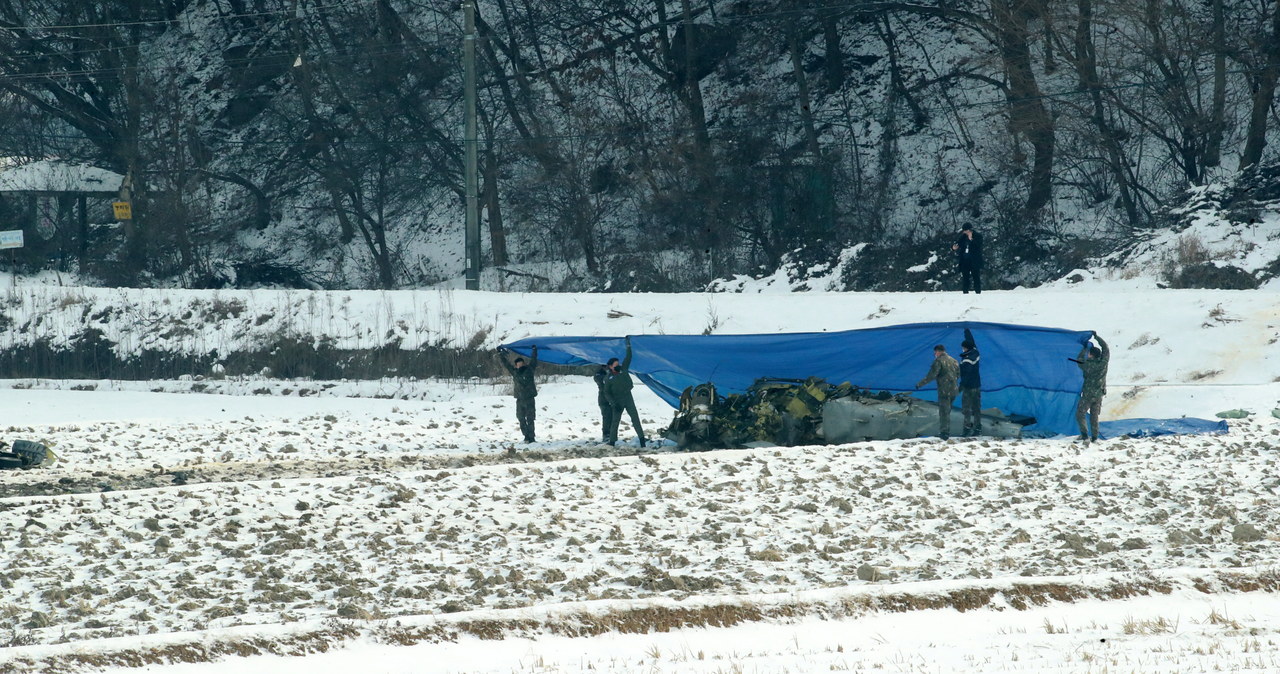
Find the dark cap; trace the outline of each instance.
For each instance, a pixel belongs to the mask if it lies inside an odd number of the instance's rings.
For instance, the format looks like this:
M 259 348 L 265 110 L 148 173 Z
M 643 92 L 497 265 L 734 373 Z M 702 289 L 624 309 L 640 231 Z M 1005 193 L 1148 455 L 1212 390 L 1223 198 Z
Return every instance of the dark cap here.
M 965 349 L 969 349 L 975 346 L 974 342 L 967 339 L 961 342 L 961 347 Z
M 974 229 L 974 227 L 972 223 L 967 223 L 962 226 L 962 230 L 960 231 L 970 231 Z

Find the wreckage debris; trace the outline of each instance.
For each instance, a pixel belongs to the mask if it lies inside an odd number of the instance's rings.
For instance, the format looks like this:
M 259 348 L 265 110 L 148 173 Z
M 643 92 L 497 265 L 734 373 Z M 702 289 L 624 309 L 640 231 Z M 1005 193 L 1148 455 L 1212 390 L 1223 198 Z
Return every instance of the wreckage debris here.
M 34 468 L 51 463 L 57 459 L 51 450 L 43 444 L 26 440 L 15 440 L 11 446 L 0 440 L 0 469 L 27 469 Z
M 686 388 L 680 399 L 680 406 L 671 424 L 661 434 L 677 444 L 678 449 L 693 451 L 778 445 L 791 446 L 830 444 L 935 436 L 939 434 L 937 403 L 890 391 L 874 392 L 845 383 L 832 385 L 822 378 L 801 379 L 758 378 L 745 393 L 719 396 L 714 384 L 709 382 Z M 982 412 L 983 436 L 1010 438 L 1021 437 L 1023 427 L 1036 422 L 1034 418 L 1009 418 L 998 410 L 990 409 Z

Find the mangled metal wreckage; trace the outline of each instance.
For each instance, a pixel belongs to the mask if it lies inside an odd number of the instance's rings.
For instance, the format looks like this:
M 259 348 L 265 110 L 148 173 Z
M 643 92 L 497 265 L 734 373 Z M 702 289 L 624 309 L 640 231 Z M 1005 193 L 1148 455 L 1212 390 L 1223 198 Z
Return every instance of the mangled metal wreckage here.
M 57 460 L 57 456 L 44 444 L 26 440 L 15 440 L 12 445 L 0 440 L 0 469 L 29 469 L 47 465 Z
M 686 388 L 682 394 L 672 423 L 662 433 L 680 449 L 694 451 L 779 445 L 842 444 L 875 440 L 901 439 L 940 435 L 939 404 L 901 393 L 874 392 L 856 387 L 847 382 L 833 386 L 823 379 L 812 377 L 807 380 L 760 378 L 743 394 L 718 395 L 714 384 L 709 382 Z M 982 410 L 982 436 L 1005 438 L 1020 438 L 1024 427 L 1036 423 L 1032 417 L 1007 416 L 997 409 Z M 959 411 L 955 410 L 955 425 L 960 422 Z

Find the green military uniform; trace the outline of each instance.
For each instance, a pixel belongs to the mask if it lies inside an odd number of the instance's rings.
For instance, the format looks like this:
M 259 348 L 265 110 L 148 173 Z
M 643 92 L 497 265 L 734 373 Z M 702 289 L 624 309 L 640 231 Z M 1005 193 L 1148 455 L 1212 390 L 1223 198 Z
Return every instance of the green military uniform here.
M 516 414 L 525 442 L 531 443 L 535 441 L 536 396 L 537 392 L 535 377 L 535 372 L 538 362 L 537 349 L 535 345 L 532 349 L 530 360 L 524 367 L 515 367 L 499 352 L 499 360 L 511 375 L 513 380 L 513 392 L 516 399 Z
M 1105 388 L 1109 359 L 1109 347 L 1101 337 L 1094 333 L 1094 337 L 1100 345 L 1101 355 L 1095 357 L 1090 354 L 1090 344 L 1086 343 L 1076 359 L 1084 378 L 1081 394 L 1076 411 L 1076 417 L 1081 439 L 1091 438 L 1095 442 L 1098 438 L 1098 426 L 1103 398 L 1106 392 Z M 1088 428 L 1085 424 L 1088 419 Z
M 917 389 L 932 381 L 936 381 L 939 416 L 940 436 L 945 439 L 949 437 L 950 415 L 953 404 L 958 391 L 958 381 L 960 372 L 959 363 L 953 358 L 944 352 L 937 355 L 925 378 L 916 384 Z
M 602 387 L 604 396 L 610 407 L 610 416 L 606 441 L 613 446 L 617 441 L 617 433 L 622 413 L 626 411 L 639 438 L 640 446 L 645 446 L 646 440 L 632 394 L 633 383 L 628 370 L 632 359 L 632 350 L 629 338 L 626 341 L 626 353 L 617 371 L 607 371 Z

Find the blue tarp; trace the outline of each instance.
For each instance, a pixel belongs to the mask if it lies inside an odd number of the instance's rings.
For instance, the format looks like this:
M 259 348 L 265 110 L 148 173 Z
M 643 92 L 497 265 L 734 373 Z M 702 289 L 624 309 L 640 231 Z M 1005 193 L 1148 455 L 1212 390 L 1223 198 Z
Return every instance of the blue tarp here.
M 1228 429 L 1226 420 L 1213 420 L 1194 418 L 1157 419 L 1149 418 L 1130 418 L 1099 423 L 1100 436 L 1107 438 L 1124 437 L 1140 438 L 1166 435 L 1227 433 Z
M 930 370 L 934 345 L 942 343 L 953 357 L 959 354 L 964 329 L 970 329 L 981 353 L 982 407 L 999 409 L 1008 414 L 1035 417 L 1038 422 L 1027 430 L 1047 434 L 1078 434 L 1074 412 L 1083 381 L 1080 369 L 1073 361 L 1090 337 L 1091 332 L 984 322 L 952 322 L 911 324 L 837 332 L 724 335 L 631 335 L 633 353 L 631 372 L 673 407 L 678 406 L 679 395 L 686 387 L 713 381 L 721 394 L 742 393 L 760 377 L 805 379 L 814 375 L 835 384 L 847 381 L 871 391 L 909 392 L 923 399 L 937 400 L 933 382 L 917 392 L 913 386 Z M 621 337 L 530 337 L 502 346 L 527 357 L 536 343 L 541 361 L 565 365 L 590 365 L 625 356 L 625 342 Z

